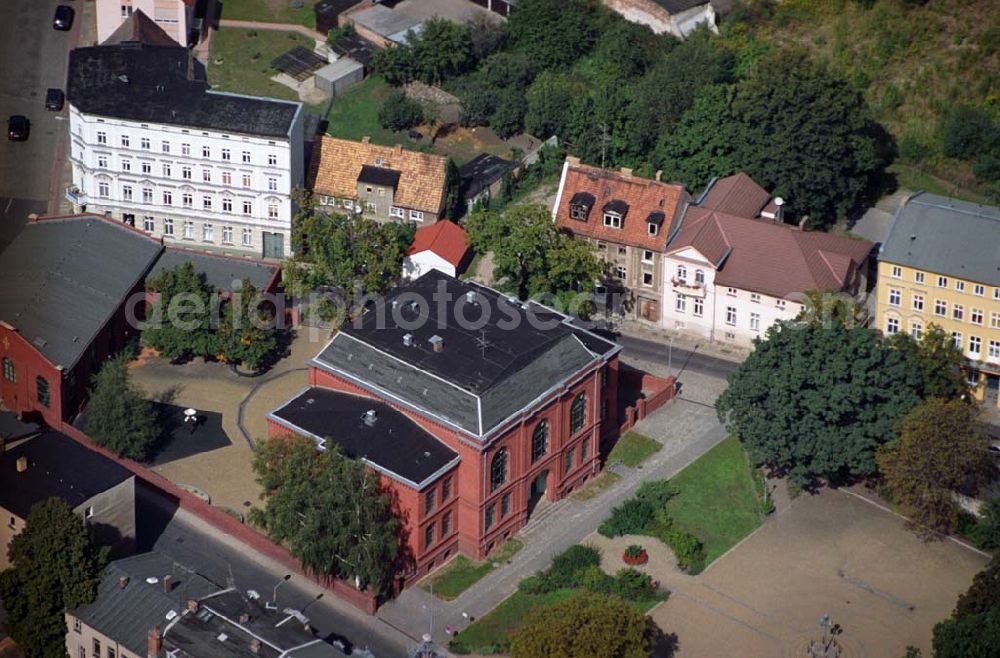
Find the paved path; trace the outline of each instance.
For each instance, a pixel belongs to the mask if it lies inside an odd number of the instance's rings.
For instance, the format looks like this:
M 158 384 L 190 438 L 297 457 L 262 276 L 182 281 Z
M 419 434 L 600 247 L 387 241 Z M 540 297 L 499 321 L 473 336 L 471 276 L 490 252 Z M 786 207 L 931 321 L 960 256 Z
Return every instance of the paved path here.
M 671 477 L 726 437 L 724 429 L 718 424 L 713 407 L 681 400 L 659 410 L 638 424 L 636 430 L 663 443 L 663 448 L 637 469 L 617 468 L 622 477 L 618 482 L 587 502 L 566 498 L 541 510 L 538 518 L 532 519 L 519 535 L 526 545 L 510 563 L 491 572 L 478 583 L 451 602 L 441 601 L 418 587 L 412 587 L 379 610 L 378 617 L 411 636 L 417 637 L 427 632 L 432 614 L 435 640 L 444 645 L 448 639 L 441 630 L 446 623 L 460 630 L 468 625 L 461 612 L 480 618 L 514 592 L 519 580 L 548 566 L 555 555 L 586 538 L 609 514 L 611 509 L 631 496 L 642 481 Z
M 243 29 L 251 29 L 277 31 L 293 31 L 320 42 L 326 42 L 326 37 L 319 32 L 299 24 L 277 23 L 272 23 L 252 21 L 221 19 L 218 24 L 223 28 L 227 27 Z

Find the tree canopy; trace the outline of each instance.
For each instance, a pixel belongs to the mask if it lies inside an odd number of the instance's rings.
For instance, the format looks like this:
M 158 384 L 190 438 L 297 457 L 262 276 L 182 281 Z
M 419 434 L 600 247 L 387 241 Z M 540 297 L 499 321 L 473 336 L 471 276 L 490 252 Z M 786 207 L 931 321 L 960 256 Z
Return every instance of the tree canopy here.
M 391 500 L 382 490 L 377 476 L 360 462 L 342 455 L 337 445 L 330 442 L 324 451 L 318 451 L 313 441 L 300 437 L 285 437 L 260 442 L 254 459 L 254 470 L 263 492 L 264 510 L 252 510 L 252 520 L 262 526 L 273 539 L 287 544 L 291 553 L 313 572 L 355 580 L 359 587 L 375 593 L 385 593 L 398 566 L 400 522 L 393 514 Z
M 761 60 L 744 80 L 736 82 L 729 102 L 725 93 L 714 90 L 682 120 L 675 133 L 665 135 L 660 151 L 660 164 L 670 179 L 679 180 L 695 190 L 709 182 L 705 175 L 722 176 L 743 170 L 768 190 L 786 199 L 789 215 L 802 219 L 808 217 L 809 226 L 825 226 L 860 206 L 876 182 L 888 159 L 876 140 L 877 128 L 861 95 L 846 81 L 797 50 L 784 50 Z M 705 153 L 706 142 L 716 145 L 718 153 Z M 725 132 L 721 141 L 714 133 L 721 128 Z
M 980 409 L 961 400 L 944 400 L 931 398 L 920 403 L 902 418 L 898 437 L 879 448 L 876 457 L 879 469 L 895 499 L 908 511 L 914 521 L 932 530 L 948 533 L 954 530 L 960 509 L 955 499 L 955 491 L 962 487 L 974 488 L 986 482 L 994 473 L 992 457 L 987 451 L 990 441 L 979 419 Z
M 721 421 L 738 437 L 755 462 L 789 476 L 797 484 L 807 484 L 815 479 L 870 475 L 875 471 L 875 448 L 892 438 L 896 421 L 918 403 L 921 380 L 902 353 L 880 342 L 872 331 L 861 327 L 847 328 L 840 324 L 776 323 L 732 376 L 728 388 L 719 398 L 716 406 Z
M 522 299 L 543 293 L 556 294 L 572 291 L 590 292 L 603 270 L 592 245 L 584 241 L 575 240 L 557 230 L 547 209 L 541 205 L 512 207 L 501 213 L 480 209 L 474 212 L 463 222 L 471 244 L 477 252 L 493 251 L 494 257 L 494 273 L 497 278 L 506 281 L 505 285 Z
M 651 619 L 634 610 L 630 605 L 617 596 L 600 594 L 582 590 L 560 603 L 535 609 L 513 636 L 510 654 L 516 658 L 645 658 L 652 655 L 659 631 Z
M 384 128 L 394 131 L 408 130 L 424 122 L 424 114 L 422 106 L 417 102 L 409 98 L 403 90 L 393 90 L 379 110 L 378 115 L 379 124 Z
M 167 359 L 176 360 L 193 356 L 205 356 L 217 354 L 218 345 L 212 321 L 216 306 L 212 288 L 202 280 L 191 262 L 186 262 L 176 267 L 163 271 L 148 283 L 148 290 L 156 294 L 149 316 L 150 323 L 142 330 L 142 342 L 155 349 Z
M 107 360 L 93 377 L 90 398 L 85 415 L 86 432 L 95 442 L 120 455 L 143 462 L 151 456 L 159 437 L 156 415 L 150 402 L 146 399 L 145 394 L 130 382 L 127 356 L 123 354 Z
M 244 279 L 223 306 L 223 315 L 217 331 L 218 354 L 226 363 L 240 364 L 255 372 L 277 348 L 277 339 L 274 327 L 274 312 L 270 307 L 262 302 L 259 291 L 253 286 L 249 279 Z
M 961 349 L 955 345 L 954 340 L 939 326 L 932 323 L 919 339 L 915 339 L 908 334 L 899 333 L 892 336 L 886 341 L 889 345 L 903 352 L 913 368 L 920 374 L 921 386 L 920 394 L 922 398 L 958 399 L 970 392 L 961 368 L 964 359 Z
M 976 576 L 968 591 L 961 596 L 951 617 L 937 624 L 933 631 L 934 658 L 993 658 L 1000 643 L 1000 558 L 994 557 L 986 568 Z
M 50 498 L 33 506 L 22 531 L 11 540 L 8 550 L 11 566 L 0 574 L 0 597 L 8 616 L 6 628 L 28 658 L 66 658 L 66 626 L 64 611 L 92 601 L 96 595 L 98 581 L 108 553 L 90 544 L 83 520 L 62 499 Z

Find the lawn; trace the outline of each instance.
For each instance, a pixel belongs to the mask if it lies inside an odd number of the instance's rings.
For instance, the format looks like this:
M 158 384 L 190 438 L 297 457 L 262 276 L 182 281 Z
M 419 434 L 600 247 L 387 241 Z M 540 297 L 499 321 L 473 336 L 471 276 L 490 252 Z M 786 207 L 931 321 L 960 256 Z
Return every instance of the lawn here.
M 494 564 L 507 564 L 515 554 L 523 548 L 523 543 L 518 539 L 512 538 L 491 554 L 484 561 L 477 563 L 462 555 L 457 556 L 445 566 L 422 581 L 421 588 L 432 593 L 439 598 L 449 601 L 454 599 L 494 569 Z
M 678 526 L 699 538 L 704 544 L 706 566 L 761 525 L 757 500 L 749 466 L 737 439 L 731 437 L 714 447 L 670 480 L 679 493 L 667 503 L 668 511 Z
M 662 448 L 662 444 L 634 431 L 629 431 L 619 439 L 608 456 L 608 462 L 621 461 L 624 465 L 634 468 L 640 464 Z
M 315 29 L 315 16 L 313 8 L 317 0 L 304 0 L 302 8 L 296 9 L 292 8 L 290 0 L 222 0 L 222 18 L 229 20 L 244 20 L 262 22 L 300 24 Z
M 239 29 L 226 27 L 216 32 L 212 40 L 212 49 L 208 67 L 208 78 L 214 89 L 224 91 L 289 100 L 299 100 L 295 91 L 269 79 L 277 73 L 270 67 L 273 59 L 299 45 L 312 49 L 314 45 L 313 41 L 297 33 Z
M 368 135 L 373 143 L 390 146 L 401 144 L 407 149 L 428 150 L 428 146 L 411 141 L 405 134 L 399 134 L 381 127 L 378 121 L 378 112 L 392 89 L 381 77 L 373 76 L 354 86 L 336 98 L 329 111 L 327 134 L 335 137 L 357 141 Z
M 476 621 L 466 629 L 461 631 L 449 646 L 452 652 L 460 654 L 473 653 L 488 655 L 508 652 L 511 635 L 520 625 L 530 611 L 540 606 L 556 604 L 568 598 L 576 591 L 570 587 L 539 595 L 529 595 L 519 591 L 515 593 L 486 615 Z

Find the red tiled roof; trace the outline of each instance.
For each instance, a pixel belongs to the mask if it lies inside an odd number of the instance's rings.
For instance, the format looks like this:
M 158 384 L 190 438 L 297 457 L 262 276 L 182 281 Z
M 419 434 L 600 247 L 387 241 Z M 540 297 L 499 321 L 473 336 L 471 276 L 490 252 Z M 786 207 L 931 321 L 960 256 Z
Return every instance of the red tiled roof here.
M 131 16 L 121 23 L 101 45 L 109 45 L 135 41 L 146 45 L 167 46 L 178 46 L 177 42 L 141 10 L 136 9 Z
M 761 212 L 768 204 L 771 199 L 770 194 L 745 173 L 741 172 L 716 180 L 701 203 L 701 207 L 746 218 L 755 218 L 760 216 Z
M 855 270 L 864 262 L 873 247 L 873 243 L 817 232 L 802 231 L 787 225 L 736 216 L 701 207 L 688 207 L 680 230 L 668 246 L 667 253 L 674 253 L 690 246 L 717 266 L 715 284 L 759 292 L 778 297 L 814 290 L 845 290 L 852 281 Z
M 559 193 L 555 224 L 576 234 L 616 243 L 625 244 L 662 251 L 670 227 L 678 210 L 687 201 L 688 195 L 682 186 L 637 177 L 625 172 L 611 171 L 569 161 L 566 167 L 565 179 Z M 604 226 L 603 219 L 604 208 L 610 204 L 613 208 L 627 208 L 621 229 Z M 575 198 L 590 205 L 585 222 L 570 218 L 570 206 Z M 659 228 L 656 236 L 649 236 L 647 218 L 659 213 Z
M 431 251 L 453 265 L 457 268 L 467 252 L 469 247 L 464 230 L 449 220 L 441 220 L 433 224 L 417 229 L 409 252 L 411 256 L 424 251 Z

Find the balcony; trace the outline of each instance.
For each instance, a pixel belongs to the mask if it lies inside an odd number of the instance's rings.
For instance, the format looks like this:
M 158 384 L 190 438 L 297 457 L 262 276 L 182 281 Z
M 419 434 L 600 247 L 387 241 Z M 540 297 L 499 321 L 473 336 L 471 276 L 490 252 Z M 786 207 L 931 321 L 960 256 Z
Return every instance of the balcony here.
M 75 206 L 83 206 L 87 204 L 87 195 L 76 186 L 71 186 L 66 188 L 64 198 Z
M 671 284 L 673 288 L 688 295 L 701 296 L 705 296 L 705 286 L 703 283 L 691 282 L 685 279 L 680 279 L 676 276 L 671 279 Z

